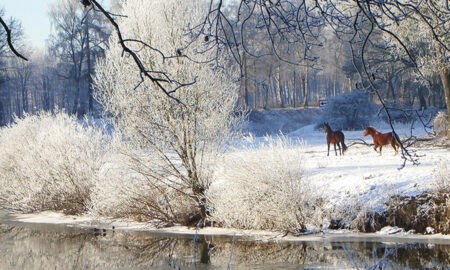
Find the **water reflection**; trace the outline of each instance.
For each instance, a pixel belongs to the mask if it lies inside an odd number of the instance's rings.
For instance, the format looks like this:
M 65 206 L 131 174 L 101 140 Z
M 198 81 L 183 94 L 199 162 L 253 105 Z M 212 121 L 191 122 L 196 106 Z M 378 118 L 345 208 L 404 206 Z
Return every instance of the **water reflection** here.
M 309 268 L 344 269 L 406 269 L 450 269 L 450 245 L 431 245 L 424 243 L 412 243 L 392 244 L 366 241 L 350 242 L 285 242 L 279 243 L 250 241 L 243 239 L 233 239 L 229 237 L 199 237 L 196 243 L 191 235 L 172 237 L 141 232 L 130 232 L 107 230 L 79 229 L 53 225 L 21 224 L 0 224 L 0 269 L 196 269 L 200 270 L 219 269 L 299 269 Z

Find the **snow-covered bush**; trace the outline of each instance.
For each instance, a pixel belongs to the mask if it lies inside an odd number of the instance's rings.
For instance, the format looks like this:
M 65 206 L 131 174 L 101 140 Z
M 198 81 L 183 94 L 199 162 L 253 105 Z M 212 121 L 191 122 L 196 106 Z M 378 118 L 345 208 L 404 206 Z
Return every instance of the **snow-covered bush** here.
M 367 92 L 359 90 L 356 90 L 351 92 L 330 98 L 321 115 L 322 122 L 327 122 L 337 129 L 354 130 L 363 129 L 368 125 L 369 125 L 372 118 L 376 112 L 377 107 Z
M 317 191 L 302 174 L 302 159 L 299 147 L 296 147 L 285 138 L 268 138 L 265 144 L 234 151 L 225 155 L 221 161 L 215 175 L 217 179 L 210 188 L 208 196 L 212 206 L 212 219 L 224 227 L 250 229 L 288 230 L 299 229 L 305 229 L 307 225 L 318 226 L 322 221 L 321 204 L 322 200 Z
M 54 114 L 43 112 L 37 115 L 27 115 L 21 119 L 15 119 L 15 123 L 8 127 L 2 128 L 0 136 L 0 148 L 3 152 L 0 156 L 0 207 L 23 212 L 47 210 L 62 210 L 68 213 L 76 214 L 85 211 L 90 199 L 91 188 L 96 179 L 97 173 L 107 144 L 105 136 L 97 129 L 83 125 L 76 118 L 61 112 Z
M 436 168 L 433 172 L 433 183 L 436 191 L 440 193 L 446 193 L 450 194 L 450 176 L 449 165 L 448 167 L 449 160 L 447 159 L 448 160 L 443 160 L 437 164 Z
M 158 161 L 158 157 L 150 155 L 142 151 L 140 153 L 134 149 L 125 149 L 126 145 L 119 141 L 115 140 L 114 149 L 104 163 L 100 170 L 99 178 L 94 187 L 92 193 L 92 202 L 91 215 L 116 218 L 124 218 L 139 221 L 152 221 L 162 225 L 178 223 L 183 225 L 187 222 L 186 217 L 195 212 L 197 207 L 193 200 L 187 200 L 185 195 L 190 193 L 186 186 L 180 180 L 175 177 L 170 177 L 169 173 L 162 162 Z
M 168 189 L 174 189 L 166 183 L 176 182 L 178 194 L 182 195 L 187 204 L 195 203 L 203 220 L 207 217 L 204 194 L 210 185 L 211 179 L 208 167 L 222 149 L 224 141 L 228 139 L 233 129 L 242 119 L 234 110 L 236 105 L 238 88 L 235 70 L 230 66 L 226 70 L 206 62 L 213 57 L 211 50 L 204 48 L 205 44 L 192 44 L 187 32 L 188 24 L 195 26 L 208 7 L 203 1 L 162 0 L 155 1 L 139 0 L 130 0 L 124 4 L 123 13 L 130 16 L 121 19 L 120 24 L 125 33 L 133 33 L 133 37 L 150 46 L 144 46 L 140 43 L 127 43 L 136 50 L 144 65 L 155 70 L 162 71 L 160 75 L 163 80 L 169 76 L 174 84 L 160 82 L 169 90 L 178 89 L 169 97 L 154 83 L 149 80 L 142 81 L 142 76 L 132 58 L 125 55 L 117 40 L 111 40 L 111 46 L 104 60 L 100 61 L 96 69 L 95 83 L 97 88 L 96 95 L 112 122 L 116 131 L 121 133 L 129 145 L 127 155 L 140 162 L 152 176 L 154 181 Z M 170 56 L 176 53 L 190 55 L 190 58 L 180 57 L 162 58 L 161 53 Z M 154 162 L 148 162 L 147 156 L 151 156 Z M 156 52 L 151 46 L 162 49 Z M 197 51 L 205 51 L 200 56 Z M 182 88 L 177 82 L 185 84 Z M 191 57 L 199 61 L 190 61 Z M 147 173 L 141 176 L 147 178 Z
M 439 136 L 450 136 L 450 123 L 446 114 L 442 112 L 439 112 L 436 116 L 433 121 L 433 129 L 435 133 Z

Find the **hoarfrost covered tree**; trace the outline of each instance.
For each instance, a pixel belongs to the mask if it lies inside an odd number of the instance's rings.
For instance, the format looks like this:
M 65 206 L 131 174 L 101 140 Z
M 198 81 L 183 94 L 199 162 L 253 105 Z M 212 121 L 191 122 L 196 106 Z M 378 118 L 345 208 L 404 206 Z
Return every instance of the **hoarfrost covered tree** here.
M 194 214 L 198 214 L 204 223 L 207 217 L 208 204 L 205 194 L 212 181 L 209 169 L 215 158 L 222 149 L 225 139 L 229 138 L 232 130 L 240 121 L 241 117 L 234 111 L 237 100 L 236 74 L 230 65 L 227 72 L 207 61 L 214 57 L 203 42 L 198 40 L 194 45 L 188 32 L 188 25 L 196 23 L 207 10 L 207 5 L 202 1 L 160 0 L 156 1 L 130 0 L 123 7 L 123 12 L 129 16 L 118 21 L 121 28 L 139 42 L 128 41 L 143 63 L 154 71 L 161 71 L 162 76 L 182 82 L 196 82 L 192 84 L 187 83 L 172 93 L 170 98 L 154 83 L 148 80 L 142 80 L 141 74 L 131 56 L 122 54 L 122 47 L 114 38 L 110 41 L 111 47 L 107 52 L 106 58 L 98 63 L 95 80 L 97 98 L 104 107 L 107 115 L 111 117 L 116 132 L 121 133 L 128 147 L 121 149 L 121 154 L 131 161 L 128 174 L 121 172 L 131 178 L 124 181 L 120 176 L 109 175 L 107 181 L 97 193 L 99 197 L 112 195 L 101 192 L 106 185 L 104 192 L 121 190 L 132 194 L 148 186 L 148 193 L 154 194 L 152 198 L 142 198 L 143 214 L 150 218 L 168 222 L 181 222 L 180 212 L 175 209 L 175 202 L 169 200 L 165 192 L 174 191 L 184 199 L 184 205 L 191 205 L 196 208 Z M 111 201 L 109 205 L 93 206 L 99 212 L 113 214 L 114 208 L 118 209 L 124 201 Z M 136 183 L 134 191 L 123 187 L 131 184 L 141 178 L 144 182 Z M 162 219 L 159 215 L 167 208 L 170 213 Z M 178 55 L 175 57 L 165 57 L 165 55 Z

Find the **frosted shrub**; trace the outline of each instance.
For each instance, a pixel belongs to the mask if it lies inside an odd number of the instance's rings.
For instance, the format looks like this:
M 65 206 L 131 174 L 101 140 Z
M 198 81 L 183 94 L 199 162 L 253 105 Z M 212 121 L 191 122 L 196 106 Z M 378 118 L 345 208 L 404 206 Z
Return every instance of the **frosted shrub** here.
M 322 114 L 322 122 L 328 122 L 337 129 L 353 130 L 364 129 L 370 122 L 370 120 L 374 115 L 376 111 L 376 105 L 372 100 L 368 93 L 360 90 L 357 90 L 330 98 Z
M 435 133 L 439 136 L 450 136 L 450 124 L 448 118 L 448 117 L 445 113 L 441 112 L 439 112 L 436 116 L 433 121 L 433 129 Z
M 93 189 L 92 196 L 92 214 L 99 216 L 115 218 L 122 218 L 140 221 L 151 221 L 163 225 L 176 223 L 185 224 L 187 216 L 196 211 L 196 204 L 191 200 L 186 200 L 185 195 L 190 192 L 183 183 L 176 178 L 170 176 L 164 167 L 164 163 L 158 160 L 158 157 L 150 155 L 141 151 L 126 149 L 121 141 L 115 144 L 116 147 L 105 161 L 100 170 L 99 178 Z
M 449 159 L 442 161 L 438 163 L 433 173 L 433 181 L 436 191 L 442 193 L 449 193 L 450 195 L 450 172 L 448 166 Z
M 15 119 L 15 124 L 2 129 L 0 136 L 0 148 L 3 152 L 0 156 L 0 207 L 23 212 L 28 212 L 46 210 L 63 210 L 68 213 L 76 214 L 85 211 L 90 199 L 90 189 L 96 178 L 97 171 L 100 166 L 103 153 L 104 137 L 101 132 L 91 127 L 85 127 L 75 118 L 64 113 L 51 114 L 43 112 L 37 115 L 27 115 L 22 119 Z
M 226 227 L 249 229 L 288 230 L 295 229 L 305 229 L 307 224 L 317 225 L 321 222 L 320 197 L 311 185 L 303 176 L 301 166 L 302 159 L 299 148 L 294 146 L 284 138 L 268 139 L 266 144 L 262 144 L 257 147 L 251 147 L 247 149 L 231 152 L 224 156 L 216 173 L 217 181 L 212 185 L 208 194 L 213 207 L 212 212 L 213 220 Z

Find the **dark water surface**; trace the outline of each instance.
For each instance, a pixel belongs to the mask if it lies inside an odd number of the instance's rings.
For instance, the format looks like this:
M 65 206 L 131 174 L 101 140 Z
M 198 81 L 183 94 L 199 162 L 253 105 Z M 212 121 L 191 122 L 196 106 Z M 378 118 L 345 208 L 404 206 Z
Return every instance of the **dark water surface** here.
M 220 236 L 197 236 L 198 240 L 194 241 L 195 236 L 179 236 L 141 232 L 132 232 L 116 230 L 102 230 L 75 228 L 62 225 L 36 224 L 9 222 L 0 217 L 0 269 L 182 269 L 257 269 L 261 270 L 272 269 L 450 269 L 450 243 L 445 241 L 421 242 L 402 241 L 402 243 L 387 242 L 371 239 L 323 239 L 323 241 L 295 242 L 263 242 L 246 239 Z

